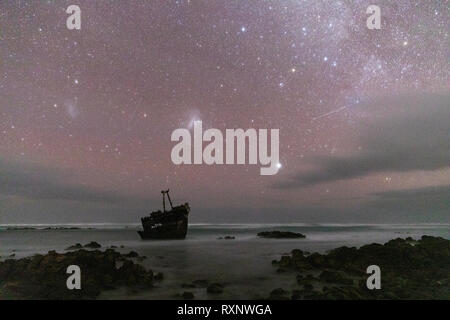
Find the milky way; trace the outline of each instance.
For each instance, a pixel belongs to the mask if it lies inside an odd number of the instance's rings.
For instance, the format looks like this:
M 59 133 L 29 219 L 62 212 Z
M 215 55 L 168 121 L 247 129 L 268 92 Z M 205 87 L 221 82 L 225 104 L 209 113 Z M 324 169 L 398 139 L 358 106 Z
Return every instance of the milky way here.
M 448 137 L 450 100 L 449 59 L 450 1 L 298 1 L 225 0 L 195 1 L 76 1 L 81 8 L 82 30 L 68 30 L 66 9 L 73 1 L 7 1 L 0 2 L 0 170 L 2 174 L 0 222 L 73 221 L 135 221 L 140 215 L 160 205 L 160 190 L 170 188 L 175 202 L 191 202 L 193 221 L 360 221 L 440 221 L 446 216 L 450 158 Z M 273 128 L 280 129 L 280 160 L 282 167 L 276 176 L 259 176 L 259 166 L 244 165 L 200 166 L 176 166 L 170 160 L 171 132 L 178 128 L 191 128 L 194 120 L 202 120 L 204 128 Z M 381 7 L 381 30 L 368 30 L 366 9 L 372 3 Z

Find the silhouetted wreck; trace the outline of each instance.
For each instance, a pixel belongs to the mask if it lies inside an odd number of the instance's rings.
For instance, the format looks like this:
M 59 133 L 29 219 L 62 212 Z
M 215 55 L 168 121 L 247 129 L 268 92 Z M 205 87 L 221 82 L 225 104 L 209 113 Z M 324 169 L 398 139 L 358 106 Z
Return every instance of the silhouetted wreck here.
M 142 239 L 183 239 L 186 237 L 188 225 L 188 216 L 190 209 L 188 202 L 179 206 L 173 207 L 169 194 L 169 190 L 161 191 L 163 198 L 163 212 L 159 210 L 151 213 L 150 215 L 141 219 L 143 230 L 138 232 Z M 171 211 L 166 211 L 165 202 L 165 198 L 166 194 L 171 207 Z

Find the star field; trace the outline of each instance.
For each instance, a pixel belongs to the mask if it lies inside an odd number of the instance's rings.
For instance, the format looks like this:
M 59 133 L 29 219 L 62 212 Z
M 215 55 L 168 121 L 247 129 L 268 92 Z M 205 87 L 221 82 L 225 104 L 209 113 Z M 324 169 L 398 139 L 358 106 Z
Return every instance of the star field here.
M 33 215 L 22 213 L 35 201 L 64 221 L 68 218 L 57 214 L 66 204 L 69 212 L 86 212 L 85 219 L 134 221 L 144 207 L 159 206 L 159 189 L 172 188 L 176 201 L 190 201 L 198 210 L 197 220 L 237 220 L 230 210 L 236 209 L 244 220 L 258 221 L 266 210 L 286 206 L 293 210 L 285 219 L 303 221 L 305 208 L 326 208 L 317 216 L 334 219 L 330 209 L 365 205 L 376 194 L 397 190 L 437 187 L 447 184 L 450 171 L 448 157 L 438 166 L 411 167 L 407 170 L 393 168 L 388 160 L 359 175 L 352 175 L 305 184 L 305 179 L 333 159 L 352 159 L 368 152 L 374 159 L 398 141 L 409 147 L 413 143 L 403 136 L 402 126 L 412 112 L 419 116 L 410 118 L 420 124 L 424 110 L 440 112 L 424 98 L 421 106 L 411 107 L 411 113 L 390 106 L 400 96 L 413 103 L 420 97 L 444 97 L 447 107 L 449 90 L 449 1 L 376 1 L 381 8 L 382 30 L 368 30 L 366 9 L 373 1 L 317 1 L 313 0 L 259 1 L 93 1 L 79 0 L 82 16 L 82 30 L 68 30 L 66 9 L 73 1 L 1 1 L 0 11 L 0 160 L 35 170 L 50 171 L 41 182 L 55 181 L 67 187 L 86 188 L 92 192 L 111 193 L 140 204 L 132 207 L 127 202 L 104 205 L 115 214 L 108 217 L 99 201 L 93 206 L 63 195 L 43 200 L 15 184 L 4 200 L 8 209 L 8 219 L 29 219 Z M 174 166 L 170 159 L 170 133 L 177 128 L 191 128 L 194 120 L 202 120 L 204 128 L 275 128 L 280 129 L 280 172 L 274 177 L 260 177 L 259 166 Z M 393 118 L 400 123 L 391 136 L 375 139 L 379 132 L 366 128 L 389 127 Z M 441 139 L 434 148 L 446 149 L 448 145 Z M 423 129 L 434 137 L 441 137 L 439 132 Z M 393 142 L 383 149 L 386 141 Z

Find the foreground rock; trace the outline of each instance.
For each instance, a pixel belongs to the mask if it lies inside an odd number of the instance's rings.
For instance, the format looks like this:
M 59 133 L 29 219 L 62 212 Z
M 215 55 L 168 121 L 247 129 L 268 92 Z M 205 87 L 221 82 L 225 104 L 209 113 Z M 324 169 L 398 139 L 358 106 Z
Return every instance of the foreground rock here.
M 186 300 L 190 300 L 194 299 L 195 296 L 194 295 L 192 292 L 188 292 L 187 291 L 183 292 L 182 296 L 181 294 L 182 299 Z
M 101 248 L 101 245 L 98 243 L 93 241 L 85 245 L 84 246 L 79 243 L 77 243 L 74 245 L 70 246 L 64 250 L 70 251 L 71 250 L 76 250 L 84 248 L 93 249 L 97 249 Z
M 207 288 L 209 284 L 209 282 L 208 280 L 200 279 L 198 280 L 196 280 L 191 283 L 183 283 L 181 286 L 184 288 Z
M 152 271 L 148 270 L 128 259 L 123 255 L 111 249 L 104 251 L 89 251 L 84 249 L 63 254 L 52 251 L 45 255 L 36 255 L 32 257 L 18 260 L 7 260 L 0 263 L 0 296 L 7 299 L 94 299 L 104 290 L 108 290 L 120 287 L 125 287 L 136 290 L 151 288 L 154 280 Z M 66 284 L 68 276 L 66 268 L 71 265 L 78 265 L 81 269 L 82 283 L 81 290 L 68 290 Z
M 219 294 L 223 293 L 224 289 L 224 286 L 222 284 L 216 283 L 211 283 L 207 288 L 207 292 L 211 294 Z
M 101 248 L 101 245 L 98 243 L 94 241 L 92 241 L 84 246 L 85 248 L 89 248 L 94 249 Z
M 306 236 L 300 233 L 297 233 L 285 231 L 266 231 L 256 234 L 260 237 L 267 238 L 285 239 L 292 238 L 305 238 Z
M 297 272 L 297 282 L 300 288 L 291 293 L 291 299 L 446 299 L 450 299 L 450 241 L 439 237 L 423 236 L 419 241 L 415 241 L 411 238 L 392 240 L 383 245 L 379 244 L 365 245 L 358 249 L 354 247 L 341 247 L 333 250 L 327 254 L 323 255 L 317 253 L 307 254 L 301 250 L 293 250 L 291 255 L 282 256 L 280 261 L 273 261 L 273 264 L 288 272 Z M 370 275 L 366 273 L 367 267 L 371 265 L 378 265 L 381 270 L 381 290 L 368 290 L 366 284 L 367 279 Z M 281 289 L 272 291 L 269 298 L 281 299 L 287 296 L 287 292 Z
M 219 240 L 233 240 L 236 238 L 233 236 L 224 236 L 226 237 L 222 237 L 216 238 Z

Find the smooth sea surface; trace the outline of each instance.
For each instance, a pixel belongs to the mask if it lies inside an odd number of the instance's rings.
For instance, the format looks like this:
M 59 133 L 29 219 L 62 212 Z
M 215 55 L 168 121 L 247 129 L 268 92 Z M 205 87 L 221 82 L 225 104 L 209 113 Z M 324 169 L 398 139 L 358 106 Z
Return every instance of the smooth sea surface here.
M 265 224 L 191 224 L 186 240 L 142 241 L 137 233 L 139 225 L 95 224 L 80 224 L 78 225 L 54 225 L 49 227 L 75 227 L 80 229 L 59 229 L 45 230 L 49 225 L 18 226 L 4 225 L 0 226 L 0 259 L 5 259 L 14 253 L 16 259 L 53 250 L 64 252 L 67 247 L 78 243 L 85 244 L 91 241 L 95 241 L 101 244 L 103 249 L 112 246 L 117 246 L 120 252 L 126 253 L 132 250 L 147 257 L 142 263 L 145 267 L 164 274 L 164 280 L 156 284 L 156 288 L 141 292 L 132 292 L 122 289 L 103 293 L 100 298 L 163 299 L 174 298 L 184 291 L 192 291 L 198 299 L 206 298 L 211 299 L 219 298 L 250 299 L 267 297 L 270 291 L 279 287 L 291 290 L 295 285 L 295 274 L 276 274 L 276 268 L 271 265 L 271 261 L 297 248 L 306 251 L 322 253 L 340 246 L 359 246 L 371 243 L 384 243 L 392 239 L 411 237 L 417 239 L 424 235 L 432 235 L 450 239 L 450 224 L 365 225 L 361 224 L 293 224 L 287 225 Z M 184 289 L 180 285 L 201 279 L 225 284 L 225 292 L 219 296 L 208 295 L 205 289 Z M 299 232 L 306 235 L 306 239 L 263 239 L 256 236 L 258 232 L 272 230 Z M 234 236 L 235 240 L 221 240 L 217 238 L 227 236 Z M 11 228 L 32 227 L 36 229 L 12 229 Z

